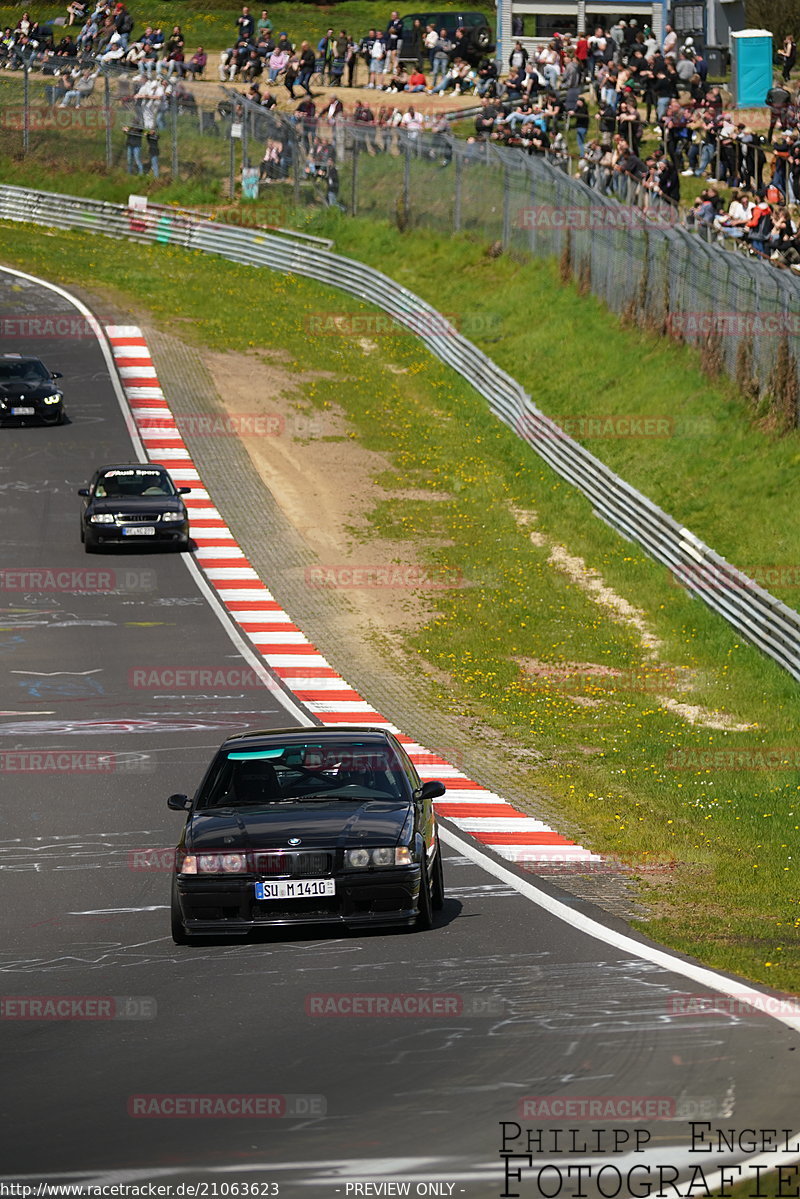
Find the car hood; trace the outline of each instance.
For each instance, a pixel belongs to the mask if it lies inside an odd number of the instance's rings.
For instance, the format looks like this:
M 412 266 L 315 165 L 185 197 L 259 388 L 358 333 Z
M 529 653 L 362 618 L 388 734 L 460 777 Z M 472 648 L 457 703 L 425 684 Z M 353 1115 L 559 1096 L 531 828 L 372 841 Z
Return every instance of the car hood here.
M 5 400 L 12 399 L 40 399 L 54 394 L 59 390 L 54 383 L 46 381 L 31 382 L 20 380 L 0 382 L 0 399 Z
M 115 513 L 121 511 L 128 513 L 142 512 L 183 511 L 185 506 L 179 498 L 165 496 L 129 497 L 118 496 L 93 499 L 88 506 L 92 513 L 102 513 L 106 512 Z
M 409 812 L 409 805 L 402 801 L 371 799 L 290 804 L 281 803 L 273 806 L 218 809 L 216 816 L 200 812 L 189 819 L 185 835 L 185 847 L 193 851 L 209 850 L 226 851 L 289 847 L 289 838 L 300 838 L 299 849 L 360 845 L 396 845 Z

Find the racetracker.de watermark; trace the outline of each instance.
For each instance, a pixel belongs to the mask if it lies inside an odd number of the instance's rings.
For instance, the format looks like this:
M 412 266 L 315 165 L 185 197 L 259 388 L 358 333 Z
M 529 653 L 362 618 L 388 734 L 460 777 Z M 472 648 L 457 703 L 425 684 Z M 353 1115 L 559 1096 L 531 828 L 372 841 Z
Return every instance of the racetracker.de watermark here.
M 154 996 L 50 995 L 29 996 L 0 996 L 0 1020 L 39 1021 L 78 1021 L 151 1020 L 157 1017 L 157 1002 Z
M 517 1112 L 519 1117 L 549 1121 L 562 1119 L 635 1121 L 642 1120 L 675 1119 L 678 1106 L 674 1097 L 658 1096 L 578 1096 L 533 1095 L 521 1097 L 518 1101 Z
M 31 773 L 84 775 L 89 774 L 141 774 L 152 773 L 155 767 L 150 759 L 136 753 L 114 752 L 54 750 L 41 749 L 0 751 L 0 774 L 26 774 Z
M 744 312 L 694 311 L 696 312 L 670 313 L 667 317 L 667 327 L 673 335 L 691 339 L 713 335 L 754 338 L 796 336 L 800 331 L 800 312 Z
M 465 582 L 462 572 L 454 567 L 421 566 L 416 564 L 391 564 L 378 566 L 345 564 L 328 564 L 307 567 L 305 571 L 305 582 L 309 587 L 351 589 L 421 589 L 444 590 L 463 586 Z
M 741 569 L 709 563 L 690 563 L 674 568 L 670 577 L 675 585 L 698 589 L 725 591 L 734 590 L 752 594 L 754 584 L 764 589 L 777 588 L 795 589 L 800 586 L 800 564 L 762 564 L 746 565 Z
M 569 695 L 606 693 L 610 694 L 621 693 L 661 694 L 678 688 L 682 680 L 679 672 L 668 669 L 650 671 L 614 670 L 608 669 L 602 673 L 591 670 L 535 675 L 522 669 L 522 687 L 535 693 L 559 691 Z
M 496 994 L 424 993 L 323 993 L 307 995 L 305 999 L 305 1014 L 311 1017 L 324 1018 L 417 1018 L 496 1017 L 505 1015 L 506 1002 Z
M 677 771 L 726 770 L 738 772 L 780 771 L 784 770 L 797 771 L 800 767 L 800 747 L 767 747 L 763 746 L 749 747 L 742 746 L 721 748 L 675 747 L 669 750 L 665 759 L 664 768 Z
M 89 318 L 76 314 L 53 313 L 24 315 L 14 314 L 0 314 L 0 338 L 7 338 L 11 340 L 45 338 L 49 340 L 84 340 L 96 338 L 100 331 L 100 323 L 94 318 Z
M 175 667 L 143 666 L 130 668 L 128 675 L 128 684 L 130 688 L 138 690 L 169 691 L 197 691 L 211 689 L 225 691 L 237 691 L 264 688 L 263 678 L 251 668 L 231 666 Z
M 297 438 L 308 438 L 322 436 L 326 430 L 323 415 L 310 411 L 293 413 L 287 416 L 280 413 L 203 414 L 199 413 L 180 414 L 173 418 L 147 417 L 141 423 L 148 434 L 176 429 L 185 438 L 279 437 L 287 434 Z
M 514 431 L 524 440 L 542 440 L 589 439 L 651 439 L 664 440 L 680 435 L 681 422 L 670 416 L 626 414 L 592 415 L 559 415 L 555 421 L 533 413 L 526 412 L 517 417 L 514 423 Z
M 51 593 L 84 594 L 134 593 L 153 592 L 157 585 L 157 575 L 153 569 L 130 569 L 39 567 L 0 568 L 0 591 L 20 594 Z
M 641 228 L 656 221 L 661 225 L 665 222 L 676 223 L 681 219 L 678 211 L 665 207 L 663 211 L 643 210 L 633 206 L 613 205 L 599 206 L 565 206 L 543 205 L 526 206 L 518 209 L 514 221 L 515 227 L 529 230 L 546 229 L 576 231 L 583 230 L 624 229 Z
M 30 131 L 37 132 L 51 130 L 61 131 L 75 129 L 94 131 L 112 128 L 116 122 L 116 112 L 111 108 L 107 109 L 99 106 L 63 107 L 57 103 L 51 106 L 31 104 L 27 106 L 21 105 L 4 106 L 0 114 L 0 129 L 7 131 L 23 131 L 26 127 Z
M 388 337 L 394 339 L 407 334 L 422 337 L 453 337 L 459 335 L 470 338 L 484 336 L 495 332 L 501 324 L 500 313 L 488 311 L 460 314 L 454 313 L 420 312 L 407 314 L 402 324 L 383 313 L 327 312 L 308 313 L 304 320 L 305 331 L 311 335 L 341 336 L 348 338 L 362 337 L 370 339 Z
M 795 1019 L 800 1015 L 800 1000 L 796 997 L 785 997 L 754 992 L 746 997 L 736 995 L 706 994 L 674 995 L 669 998 L 666 1009 L 668 1016 L 685 1017 L 724 1016 L 748 1019 L 760 1015 L 772 1018 L 789 1017 Z
M 287 1093 L 277 1094 L 215 1093 L 207 1094 L 159 1094 L 131 1094 L 127 1106 L 128 1116 L 135 1118 L 168 1119 L 195 1118 L 206 1119 L 255 1118 L 320 1117 L 326 1114 L 328 1104 L 324 1095 Z

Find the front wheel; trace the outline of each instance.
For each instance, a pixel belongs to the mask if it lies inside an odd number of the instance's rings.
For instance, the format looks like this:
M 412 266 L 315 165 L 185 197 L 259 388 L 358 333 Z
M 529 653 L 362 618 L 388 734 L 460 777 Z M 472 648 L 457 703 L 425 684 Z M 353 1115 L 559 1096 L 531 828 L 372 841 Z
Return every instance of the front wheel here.
M 437 839 L 437 848 L 436 863 L 434 867 L 432 883 L 432 908 L 438 911 L 443 909 L 445 898 L 442 857 L 441 852 L 441 847 Z
M 191 939 L 185 928 L 176 892 L 173 887 L 171 902 L 171 931 L 173 942 L 177 945 L 186 945 L 190 944 Z
M 415 929 L 421 931 L 429 930 L 433 924 L 433 908 L 427 863 L 423 861 L 420 878 L 420 886 Z

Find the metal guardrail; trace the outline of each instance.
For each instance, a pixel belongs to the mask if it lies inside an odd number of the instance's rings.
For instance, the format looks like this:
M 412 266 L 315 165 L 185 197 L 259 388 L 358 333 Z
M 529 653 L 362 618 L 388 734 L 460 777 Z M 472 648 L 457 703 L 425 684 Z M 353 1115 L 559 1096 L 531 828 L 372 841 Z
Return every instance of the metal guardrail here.
M 518 383 L 461 334 L 429 304 L 382 273 L 330 251 L 266 233 L 224 225 L 180 213 L 135 211 L 118 204 L 0 185 L 0 218 L 66 229 L 78 229 L 144 242 L 176 245 L 222 256 L 232 261 L 299 275 L 339 288 L 383 310 L 416 335 L 436 357 L 457 371 L 488 400 L 491 410 L 549 464 L 562 477 L 588 497 L 598 516 L 665 566 L 692 592 L 795 678 L 800 680 L 800 616 L 726 561 L 611 470 L 540 411 Z

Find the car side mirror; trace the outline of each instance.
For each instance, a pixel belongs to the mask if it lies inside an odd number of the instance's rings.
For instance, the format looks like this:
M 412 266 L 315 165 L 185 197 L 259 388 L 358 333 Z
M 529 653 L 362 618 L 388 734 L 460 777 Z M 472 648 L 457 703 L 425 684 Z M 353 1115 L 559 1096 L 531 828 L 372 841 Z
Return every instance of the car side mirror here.
M 189 797 L 183 794 L 177 793 L 168 797 L 167 802 L 168 809 L 179 811 L 187 810 L 192 805 Z
M 192 488 L 188 487 L 180 487 L 177 491 L 182 495 L 191 493 Z
M 77 493 L 79 496 L 88 497 L 90 493 L 88 488 L 84 488 L 78 489 Z
M 419 800 L 434 799 L 443 796 L 446 792 L 446 787 L 440 780 L 429 780 L 422 784 L 414 793 L 415 798 Z
M 50 376 L 54 379 L 58 379 L 63 377 L 63 376 L 62 372 L 58 371 L 53 371 Z

